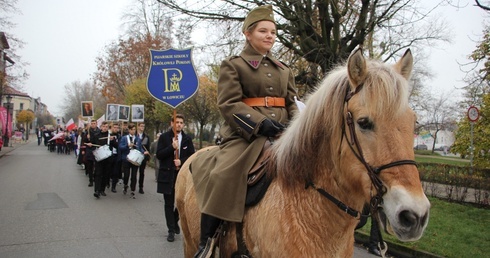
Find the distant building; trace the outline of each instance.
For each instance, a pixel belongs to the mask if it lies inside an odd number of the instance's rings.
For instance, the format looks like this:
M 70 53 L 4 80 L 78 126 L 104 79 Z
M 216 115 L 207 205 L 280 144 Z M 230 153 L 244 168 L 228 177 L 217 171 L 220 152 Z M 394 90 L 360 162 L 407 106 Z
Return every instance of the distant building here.
M 435 145 L 436 149 L 437 148 L 441 146 L 451 146 L 455 141 L 455 137 L 454 132 L 446 130 L 441 130 L 437 133 L 437 137 Z M 432 150 L 434 140 L 435 139 L 431 136 L 435 134 L 435 131 L 426 131 L 414 136 L 414 147 L 422 144 L 427 145 L 428 149 L 428 150 Z
M 23 110 L 29 110 L 33 111 L 36 117 L 29 127 L 29 132 L 34 133 L 37 126 L 37 116 L 42 115 L 49 114 L 47 107 L 45 104 L 41 102 L 40 98 L 34 99 L 26 93 L 17 90 L 9 86 L 4 85 L 3 90 L 2 103 L 6 103 L 6 96 L 10 95 L 12 98 L 10 106 L 11 106 L 12 120 L 13 129 L 16 130 L 17 123 L 16 118 L 17 114 Z

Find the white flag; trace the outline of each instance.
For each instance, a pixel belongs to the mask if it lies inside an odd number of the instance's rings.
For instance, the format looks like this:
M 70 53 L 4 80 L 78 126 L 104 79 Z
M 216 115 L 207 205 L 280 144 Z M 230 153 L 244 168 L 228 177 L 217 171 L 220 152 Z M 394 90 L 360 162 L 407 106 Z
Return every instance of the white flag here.
M 103 121 L 105 121 L 105 114 L 103 115 L 98 119 L 97 120 L 97 127 L 99 127 L 99 129 Z
M 84 123 L 82 119 L 79 119 L 78 122 L 78 127 L 80 128 L 84 128 L 85 127 Z
M 54 137 L 49 140 L 50 141 L 51 141 L 55 140 L 59 138 L 63 138 L 65 134 L 64 132 L 60 132 L 58 133 L 54 136 Z

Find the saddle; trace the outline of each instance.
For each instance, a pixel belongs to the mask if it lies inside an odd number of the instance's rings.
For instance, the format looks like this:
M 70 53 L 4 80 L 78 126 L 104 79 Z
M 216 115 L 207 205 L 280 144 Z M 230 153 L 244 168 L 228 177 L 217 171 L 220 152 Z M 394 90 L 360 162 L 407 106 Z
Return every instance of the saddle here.
M 248 185 L 245 204 L 246 207 L 250 207 L 255 205 L 262 199 L 266 192 L 272 180 L 270 177 L 264 176 L 266 173 L 266 169 L 268 162 L 270 158 L 270 149 L 272 145 L 271 141 L 266 141 L 260 154 L 255 163 L 251 169 L 248 173 L 247 185 Z

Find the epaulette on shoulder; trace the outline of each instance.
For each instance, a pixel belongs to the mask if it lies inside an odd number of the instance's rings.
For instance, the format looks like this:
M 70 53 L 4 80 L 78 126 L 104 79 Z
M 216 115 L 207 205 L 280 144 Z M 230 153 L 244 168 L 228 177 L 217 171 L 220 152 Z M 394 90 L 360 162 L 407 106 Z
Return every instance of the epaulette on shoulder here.
M 230 56 L 226 58 L 229 62 L 230 61 L 234 59 L 241 57 L 237 55 L 234 56 Z
M 285 67 L 289 68 L 289 66 L 285 63 L 282 61 L 279 62 L 285 66 Z

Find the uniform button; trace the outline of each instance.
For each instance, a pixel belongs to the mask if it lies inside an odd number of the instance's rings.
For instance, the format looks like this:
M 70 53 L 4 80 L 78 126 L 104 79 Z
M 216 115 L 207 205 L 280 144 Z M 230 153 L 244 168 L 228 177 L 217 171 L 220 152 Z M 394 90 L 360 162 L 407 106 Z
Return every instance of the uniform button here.
M 273 113 L 270 115 L 273 117 L 277 116 Z
M 266 63 L 264 63 L 264 66 L 267 67 L 269 65 Z
M 271 87 L 270 86 L 269 91 L 273 91 L 273 87 Z
M 266 75 L 269 77 L 273 76 L 269 73 Z
M 249 118 L 252 116 L 249 114 L 247 114 L 246 117 Z

